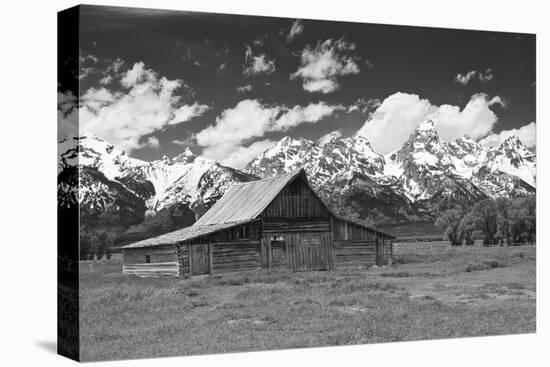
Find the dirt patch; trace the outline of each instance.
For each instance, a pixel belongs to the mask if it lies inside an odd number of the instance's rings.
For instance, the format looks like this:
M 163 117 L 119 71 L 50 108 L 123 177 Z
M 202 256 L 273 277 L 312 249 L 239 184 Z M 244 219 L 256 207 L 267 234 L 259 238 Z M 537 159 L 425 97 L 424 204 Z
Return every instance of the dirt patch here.
M 418 295 L 412 295 L 408 297 L 411 299 L 417 299 L 419 300 L 434 301 L 438 299 L 430 295 L 420 294 L 416 294 Z
M 489 261 L 484 261 L 480 263 L 478 263 L 468 264 L 465 268 L 465 272 L 472 272 L 477 271 L 488 270 L 505 267 L 504 264 L 496 260 L 487 260 Z
M 407 271 L 404 271 L 400 272 L 396 272 L 382 273 L 378 274 L 382 277 L 395 278 L 407 278 L 411 277 L 428 278 L 433 278 L 441 276 L 441 274 L 431 273 L 427 272 L 413 273 Z
M 268 323 L 270 321 L 263 319 L 243 318 L 239 318 L 241 319 L 231 319 L 226 321 L 226 323 L 233 326 L 234 325 L 250 324 L 251 325 L 263 325 Z
M 343 313 L 349 314 L 353 314 L 367 312 L 368 310 L 368 308 L 360 306 L 340 306 L 335 308 L 337 309 L 337 310 Z

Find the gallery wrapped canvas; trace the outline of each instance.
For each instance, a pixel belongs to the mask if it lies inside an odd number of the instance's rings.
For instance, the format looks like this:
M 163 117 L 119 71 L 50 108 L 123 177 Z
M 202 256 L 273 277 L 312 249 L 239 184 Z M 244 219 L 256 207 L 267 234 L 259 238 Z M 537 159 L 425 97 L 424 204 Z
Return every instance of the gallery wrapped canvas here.
M 535 34 L 525 34 L 146 9 L 82 5 L 58 12 L 58 352 L 79 362 L 392 342 L 535 332 L 536 208 Z

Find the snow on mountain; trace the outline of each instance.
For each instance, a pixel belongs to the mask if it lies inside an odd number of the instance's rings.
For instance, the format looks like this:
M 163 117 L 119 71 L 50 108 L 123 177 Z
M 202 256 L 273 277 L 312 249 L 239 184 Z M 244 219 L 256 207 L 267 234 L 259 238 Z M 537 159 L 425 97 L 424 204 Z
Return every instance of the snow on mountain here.
M 310 140 L 301 138 L 297 139 L 286 137 L 280 140 L 276 145 L 262 153 L 247 164 L 244 171 L 262 177 L 271 177 L 303 167 L 313 179 L 328 180 L 336 175 L 348 175 L 352 172 L 358 172 L 373 176 L 381 176 L 383 172 L 384 160 L 383 156 L 373 151 L 367 139 L 358 135 L 349 137 L 335 136 L 321 146 Z
M 439 190 L 443 189 L 441 180 L 438 176 L 447 176 L 453 174 L 456 169 L 451 156 L 448 152 L 444 143 L 440 141 L 439 137 L 434 127 L 433 121 L 427 120 L 418 126 L 409 137 L 400 149 L 386 156 L 387 165 L 384 170 L 385 175 L 390 175 L 394 177 L 401 189 L 403 194 L 411 201 L 424 200 L 428 199 L 435 195 Z
M 102 139 L 92 136 L 67 138 L 59 142 L 58 189 L 59 205 L 70 206 L 77 202 L 89 210 L 100 211 L 112 206 L 129 209 L 133 213 L 153 215 L 177 205 L 184 205 L 199 217 L 235 183 L 274 176 L 301 168 L 305 169 L 313 186 L 326 201 L 343 212 L 350 211 L 372 221 L 419 220 L 427 218 L 439 209 L 455 205 L 469 205 L 485 197 L 512 197 L 535 194 L 536 180 L 536 154 L 524 146 L 516 136 L 510 137 L 498 147 L 486 148 L 467 136 L 448 142 L 441 141 L 432 121 L 428 119 L 415 129 L 401 148 L 384 156 L 375 152 L 366 138 L 358 135 L 345 136 L 337 132 L 319 142 L 301 138 L 284 138 L 249 162 L 243 172 L 224 166 L 213 160 L 197 156 L 188 148 L 173 158 L 166 157 L 150 162 L 133 158 Z
M 94 136 L 82 136 L 78 137 L 68 137 L 59 142 L 58 148 L 60 155 L 58 171 L 65 167 L 78 165 L 97 169 L 103 173 L 105 177 L 111 180 L 121 176 L 125 171 L 131 168 L 140 166 L 146 163 L 140 160 L 129 157 L 124 151 L 118 149 L 101 139 Z
M 467 135 L 450 142 L 441 141 L 431 119 L 420 124 L 412 133 L 400 149 L 383 156 L 374 151 L 366 138 L 357 135 L 346 137 L 336 134 L 318 143 L 305 139 L 294 139 L 286 137 L 251 161 L 245 168 L 246 172 L 262 177 L 270 177 L 304 167 L 313 185 L 326 199 L 353 205 L 346 197 L 353 196 L 357 202 L 361 196 L 367 195 L 369 204 L 382 206 L 383 201 L 396 203 L 400 213 L 407 209 L 404 201 L 426 213 L 454 202 L 459 205 L 468 205 L 486 197 L 507 197 L 533 194 L 535 190 L 536 166 L 535 155 L 516 138 L 510 139 L 497 148 L 488 149 L 481 146 Z M 340 199 L 333 198 L 340 195 Z
M 104 208 L 114 205 L 124 197 L 124 202 L 130 201 L 139 202 L 149 215 L 175 204 L 183 204 L 201 211 L 210 206 L 235 182 L 249 181 L 253 177 L 224 166 L 213 160 L 195 156 L 188 147 L 182 153 L 171 159 L 165 156 L 158 160 L 147 162 L 130 157 L 124 152 L 101 139 L 93 136 L 83 136 L 63 139 L 59 144 L 59 171 L 64 174 L 60 177 L 69 178 L 67 172 L 77 167 L 79 174 L 78 198 L 70 190 L 70 186 L 61 178 L 57 189 L 73 196 L 72 201 L 76 200 L 88 209 Z M 69 198 L 63 201 L 70 202 Z
M 479 165 L 479 162 L 483 160 L 487 151 L 487 150 L 483 148 L 476 142 L 468 136 L 464 136 L 446 144 L 446 148 L 451 158 L 454 168 L 455 173 L 468 179 L 471 179 L 474 168 Z
M 497 171 L 518 177 L 530 185 L 536 187 L 536 158 L 535 154 L 525 147 L 521 141 L 516 136 L 512 136 L 507 139 L 497 148 L 491 148 L 486 154 L 486 156 L 481 165 L 493 173 Z
M 276 145 L 260 154 L 246 165 L 245 171 L 251 174 L 265 178 L 275 176 L 295 170 L 306 165 L 310 162 L 316 160 L 319 156 L 322 149 L 312 141 L 307 139 L 301 138 L 296 139 L 288 137 L 283 137 Z

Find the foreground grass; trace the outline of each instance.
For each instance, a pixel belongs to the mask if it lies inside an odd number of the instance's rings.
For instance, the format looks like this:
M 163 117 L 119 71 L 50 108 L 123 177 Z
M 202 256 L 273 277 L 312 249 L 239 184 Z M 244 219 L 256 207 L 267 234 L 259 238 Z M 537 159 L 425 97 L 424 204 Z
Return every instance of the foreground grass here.
M 101 360 L 323 346 L 535 332 L 535 248 L 529 246 L 509 248 L 468 248 L 452 249 L 441 246 L 435 248 L 415 246 L 413 251 L 405 245 L 397 245 L 394 266 L 376 269 L 346 268 L 328 272 L 291 273 L 282 271 L 258 271 L 189 279 L 144 279 L 122 275 L 120 264 L 95 265 L 93 269 L 83 268 L 81 272 L 81 351 L 83 360 Z

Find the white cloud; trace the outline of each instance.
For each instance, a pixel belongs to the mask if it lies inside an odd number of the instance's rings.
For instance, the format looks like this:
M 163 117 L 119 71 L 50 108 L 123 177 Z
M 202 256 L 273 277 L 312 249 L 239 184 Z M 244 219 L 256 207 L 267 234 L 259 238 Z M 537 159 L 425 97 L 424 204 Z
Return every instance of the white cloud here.
M 364 114 L 380 106 L 381 105 L 381 101 L 377 98 L 373 98 L 369 99 L 359 98 L 353 104 L 349 106 L 348 111 L 351 112 L 355 111 L 359 111 Z
M 251 84 L 247 84 L 249 85 L 238 86 L 236 89 L 237 93 L 244 93 L 252 91 L 253 87 Z
M 191 135 L 191 136 L 184 139 L 176 139 L 172 140 L 172 143 L 176 145 L 183 146 L 195 146 L 196 144 L 195 138 L 194 135 Z
M 104 88 L 91 88 L 81 96 L 79 111 L 79 120 L 82 133 L 90 133 L 98 136 L 128 151 L 141 147 L 140 138 L 175 124 L 187 121 L 205 112 L 209 107 L 196 102 L 190 105 L 181 103 L 181 97 L 174 92 L 184 84 L 181 80 L 172 80 L 162 77 L 150 69 L 146 69 L 143 62 L 138 62 L 130 69 L 118 76 L 124 91 L 115 91 Z
M 221 164 L 239 169 L 241 169 L 245 167 L 247 163 L 264 151 L 274 146 L 277 143 L 266 138 L 266 140 L 257 141 L 246 147 L 242 146 L 238 146 L 235 150 L 232 146 L 231 149 L 227 150 L 227 156 L 219 161 Z M 214 148 L 207 148 L 203 154 L 206 155 L 210 154 L 209 149 L 216 149 Z
M 254 56 L 251 48 L 247 46 L 245 53 L 245 62 L 243 70 L 243 74 L 246 76 L 252 76 L 262 74 L 272 74 L 275 70 L 275 64 L 273 60 L 269 60 L 265 54 L 261 54 L 257 56 Z
M 484 146 L 489 147 L 498 146 L 511 136 L 517 136 L 522 142 L 522 143 L 528 147 L 532 147 L 536 146 L 536 122 L 532 122 L 528 124 L 523 126 L 518 129 L 504 130 L 497 134 L 493 133 L 482 139 L 481 139 L 479 143 Z
M 58 140 L 68 136 L 78 135 L 78 110 L 76 105 L 77 99 L 73 93 L 69 91 L 62 92 L 58 90 L 57 94 L 58 102 L 57 114 L 58 122 Z
M 157 78 L 157 74 L 150 69 L 145 69 L 145 66 L 143 62 L 138 62 L 133 65 L 132 69 L 128 70 L 125 74 L 120 81 L 124 87 L 129 88 L 137 85 L 138 84 L 144 84 L 150 82 L 156 82 Z
M 301 20 L 297 19 L 292 24 L 288 35 L 287 36 L 287 42 L 291 41 L 297 36 L 303 32 L 304 28 L 303 22 Z
M 216 120 L 215 124 L 208 127 L 196 134 L 196 138 L 198 145 L 205 147 L 204 156 L 224 162 L 231 157 L 231 161 L 241 161 L 245 158 L 236 158 L 248 154 L 252 151 L 252 145 L 246 149 L 242 149 L 244 144 L 256 138 L 263 137 L 267 132 L 286 131 L 303 123 L 315 123 L 337 111 L 345 111 L 346 107 L 339 105 L 328 105 L 323 102 L 313 103 L 304 107 L 298 105 L 291 108 L 284 106 L 273 106 L 265 105 L 257 100 L 247 99 L 239 102 L 234 108 L 224 110 Z M 253 147 L 257 149 L 258 145 Z
M 476 79 L 480 81 L 481 82 L 487 82 L 493 79 L 492 69 L 488 68 L 483 73 L 478 71 L 472 70 L 463 75 L 464 74 L 457 74 L 454 79 L 457 82 L 464 85 L 468 84 L 471 81 Z
M 331 140 L 335 138 L 338 138 L 343 136 L 341 131 L 339 130 L 334 130 L 336 131 L 332 131 L 322 136 L 317 140 L 317 144 L 322 147 L 328 143 Z
M 302 78 L 304 91 L 313 92 L 318 92 L 326 94 L 333 92 L 339 88 L 338 76 L 354 74 L 358 74 L 360 70 L 357 63 L 358 59 L 350 54 L 356 47 L 354 43 L 349 43 L 342 39 L 337 40 L 329 39 L 322 43 L 318 42 L 314 49 L 308 46 L 301 52 L 301 64 L 298 70 L 290 76 L 291 79 Z
M 398 92 L 386 98 L 365 123 L 358 133 L 368 138 L 375 150 L 381 153 L 387 153 L 401 147 L 421 121 L 433 118 L 436 129 L 443 140 L 452 140 L 466 134 L 475 139 L 481 138 L 491 131 L 497 120 L 497 115 L 489 108 L 495 105 L 505 106 L 501 98 L 497 96 L 490 99 L 486 94 L 474 94 L 462 111 L 459 106 L 445 105 L 438 106 L 432 105 L 428 99 L 421 99 L 418 95 Z
M 252 42 L 254 46 L 263 46 L 264 44 L 264 40 L 261 38 L 257 38 L 259 39 L 256 39 Z
M 90 54 L 80 53 L 79 58 L 79 63 L 84 63 L 90 61 L 95 64 L 98 63 L 99 59 L 98 57 L 92 54 Z
M 481 138 L 491 131 L 498 118 L 494 112 L 489 108 L 495 105 L 506 106 L 503 100 L 497 96 L 490 98 L 486 94 L 479 93 L 473 95 L 470 100 L 462 110 L 457 106 L 449 105 L 442 105 L 435 109 L 434 113 L 428 117 L 433 119 L 440 137 L 444 140 L 449 141 L 455 139 L 464 135 L 468 135 L 475 139 Z
M 145 146 L 157 149 L 160 147 L 159 140 L 157 137 L 153 136 L 147 138 Z
M 80 52 L 79 57 L 79 69 L 78 80 L 82 80 L 86 78 L 91 74 L 96 72 L 96 65 L 99 61 L 99 58 L 91 54 L 87 54 Z
M 228 63 L 226 62 L 220 64 L 217 70 L 220 73 L 226 72 L 225 71 Z
M 86 78 L 95 71 L 93 67 L 81 67 L 80 70 L 78 77 L 79 80 L 82 80 Z
M 99 80 L 99 83 L 102 85 L 106 85 L 111 83 L 113 79 L 114 78 L 110 75 L 107 75 L 105 76 Z
M 311 123 L 317 122 L 324 118 L 329 116 L 336 111 L 347 110 L 343 105 L 328 105 L 323 102 L 309 104 L 305 107 L 303 107 L 298 105 L 288 110 L 279 117 L 278 117 L 271 128 L 272 130 L 281 131 L 286 131 L 304 122 Z
M 195 117 L 204 114 L 208 109 L 209 111 L 209 106 L 205 105 L 202 105 L 197 102 L 193 103 L 195 104 L 189 105 L 183 105 L 178 108 L 174 111 L 173 118 L 167 123 L 170 125 L 174 125 L 179 123 L 188 121 Z

